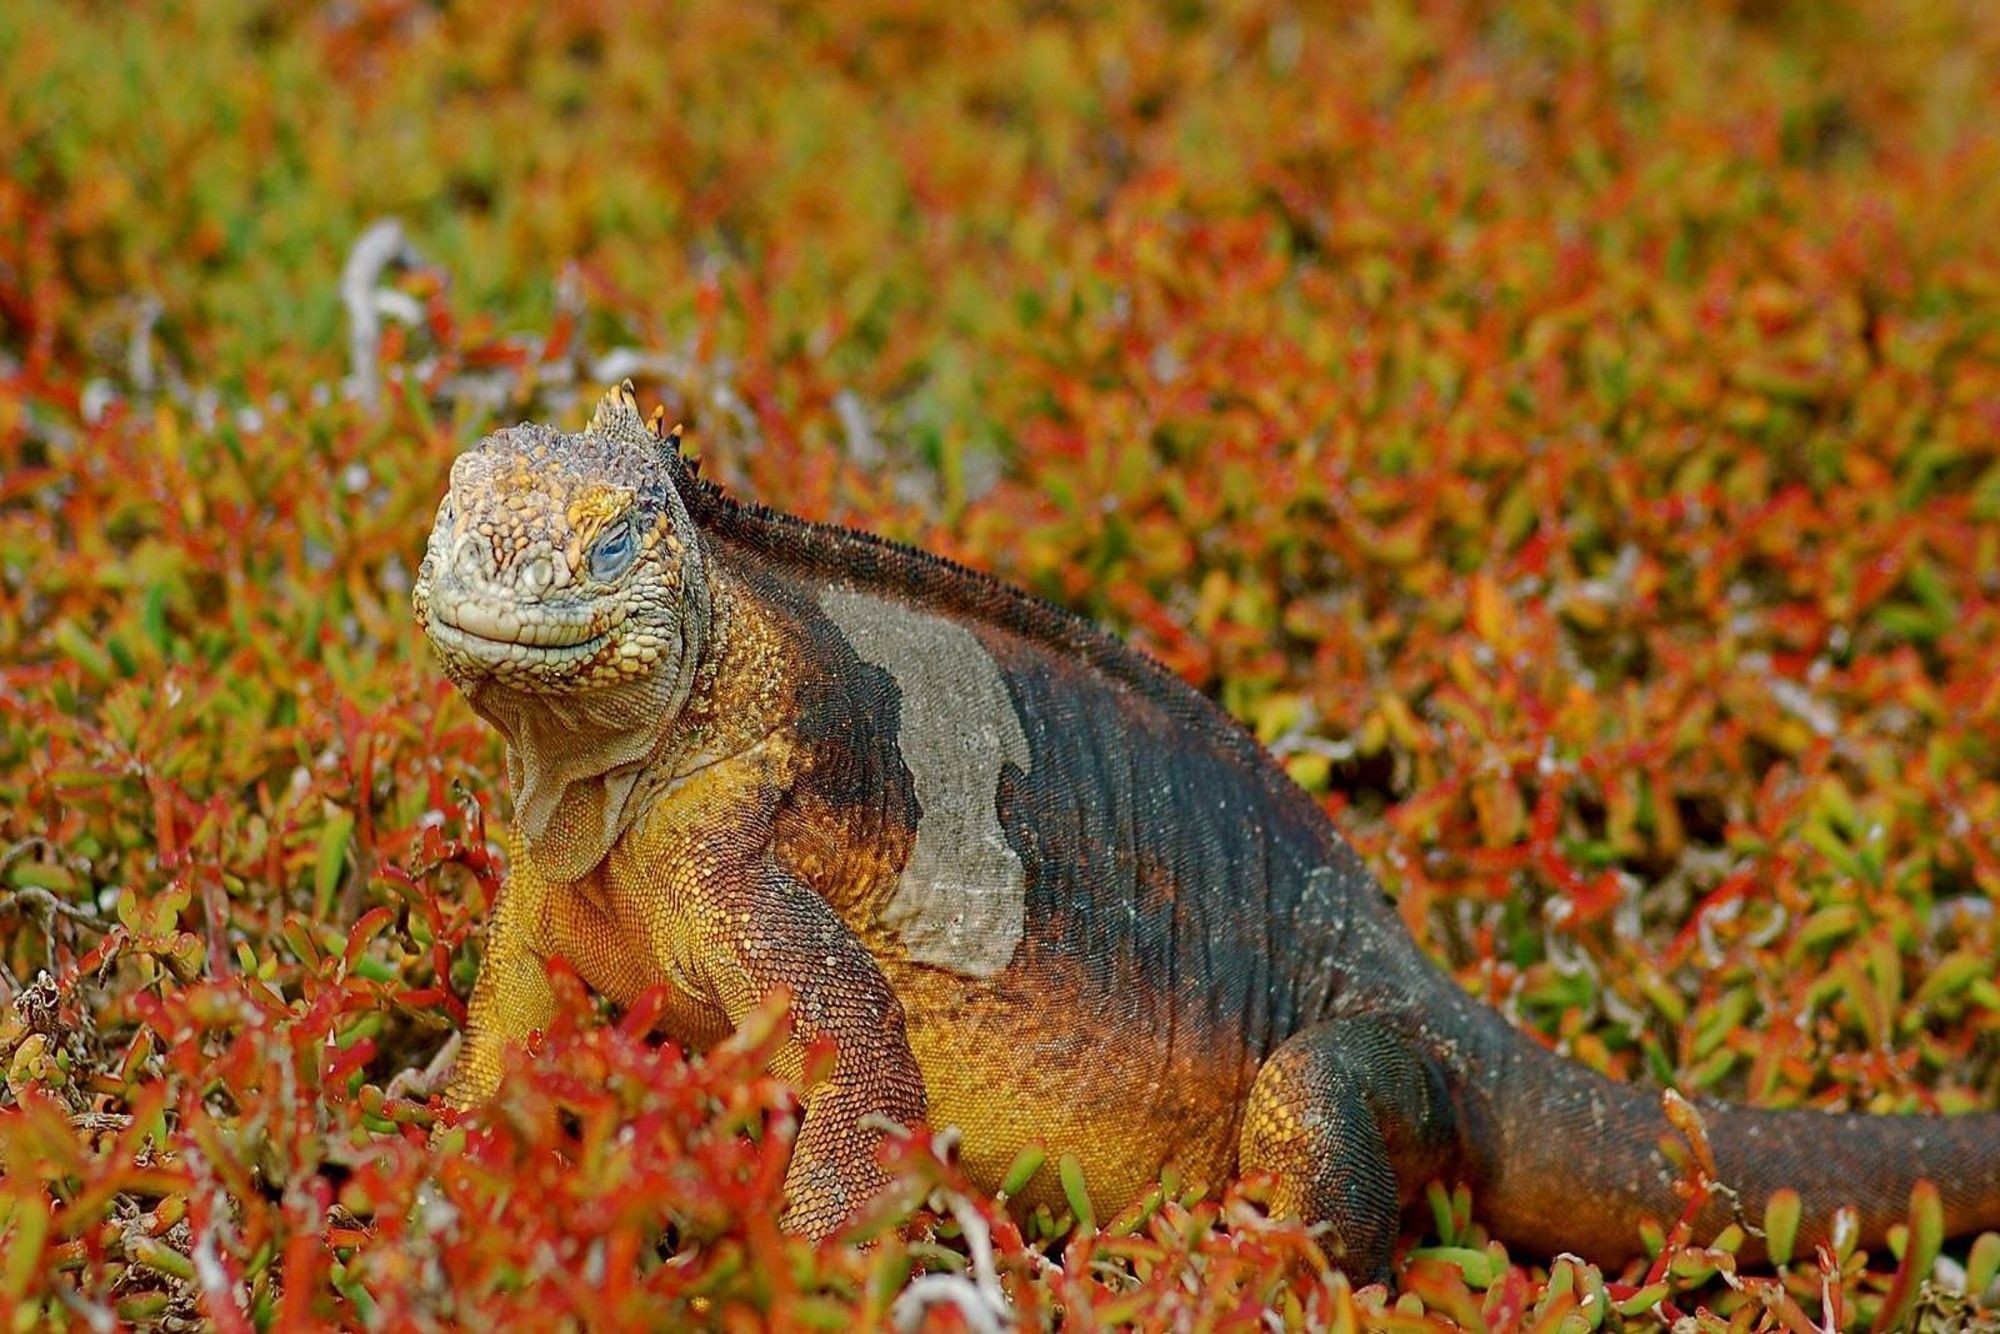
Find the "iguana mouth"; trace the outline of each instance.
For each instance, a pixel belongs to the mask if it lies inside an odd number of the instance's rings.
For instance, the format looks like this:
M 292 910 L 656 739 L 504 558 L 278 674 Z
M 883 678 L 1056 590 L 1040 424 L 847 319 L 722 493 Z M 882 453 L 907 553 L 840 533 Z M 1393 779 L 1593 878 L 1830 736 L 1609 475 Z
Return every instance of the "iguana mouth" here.
M 534 658 L 556 662 L 572 662 L 587 659 L 609 642 L 612 626 L 599 627 L 599 618 L 593 615 L 525 618 L 488 609 L 476 603 L 462 601 L 455 604 L 433 604 L 433 629 L 449 644 L 479 657 Z

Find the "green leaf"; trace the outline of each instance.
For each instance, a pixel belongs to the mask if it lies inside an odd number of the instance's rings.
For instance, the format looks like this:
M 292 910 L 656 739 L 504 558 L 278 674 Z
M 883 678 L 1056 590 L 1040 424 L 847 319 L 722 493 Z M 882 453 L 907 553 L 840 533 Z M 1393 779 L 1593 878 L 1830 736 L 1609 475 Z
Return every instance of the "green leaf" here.
M 1004 1177 L 999 1188 L 1001 1194 L 1010 1198 L 1018 1194 L 1040 1169 L 1046 1160 L 1046 1150 L 1037 1143 L 1023 1149 L 1017 1154 Z
M 1763 1222 L 1769 1259 L 1774 1265 L 1781 1266 L 1789 1264 L 1792 1258 L 1802 1214 L 1802 1201 L 1798 1191 L 1788 1188 L 1784 1188 L 1772 1193 L 1767 1201 Z
M 1988 1292 L 2000 1277 L 2000 1232 L 1986 1232 L 1979 1235 L 1972 1246 L 1967 1260 L 1968 1292 L 1976 1295 Z
M 1491 1257 L 1483 1250 L 1468 1247 L 1441 1246 L 1412 1250 L 1409 1255 L 1413 1259 L 1423 1258 L 1435 1260 L 1455 1267 L 1463 1277 L 1468 1287 L 1482 1291 L 1492 1284 L 1496 1276 Z
M 1653 1311 L 1668 1294 L 1669 1286 L 1664 1280 L 1642 1287 L 1622 1301 L 1614 1303 L 1614 1309 L 1624 1316 L 1639 1316 Z
M 354 818 L 350 812 L 342 811 L 332 816 L 322 828 L 318 839 L 314 887 L 314 901 L 317 919 L 324 921 L 332 915 L 334 895 L 344 868 L 347 846 L 354 828 Z
M 1058 1167 L 1060 1181 L 1071 1210 L 1075 1217 L 1077 1231 L 1084 1234 L 1096 1233 L 1096 1225 L 1094 1208 L 1087 1191 L 1081 1164 L 1073 1154 L 1065 1153 L 1059 1158 Z

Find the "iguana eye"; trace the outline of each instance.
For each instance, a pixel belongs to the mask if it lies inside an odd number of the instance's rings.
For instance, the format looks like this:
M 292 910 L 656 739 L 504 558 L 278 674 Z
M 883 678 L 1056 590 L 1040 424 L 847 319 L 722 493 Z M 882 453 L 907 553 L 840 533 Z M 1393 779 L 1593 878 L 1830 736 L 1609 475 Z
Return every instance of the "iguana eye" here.
M 607 531 L 592 547 L 589 557 L 590 572 L 593 578 L 603 582 L 609 582 L 618 578 L 629 568 L 636 554 L 637 545 L 629 522 L 620 522 Z

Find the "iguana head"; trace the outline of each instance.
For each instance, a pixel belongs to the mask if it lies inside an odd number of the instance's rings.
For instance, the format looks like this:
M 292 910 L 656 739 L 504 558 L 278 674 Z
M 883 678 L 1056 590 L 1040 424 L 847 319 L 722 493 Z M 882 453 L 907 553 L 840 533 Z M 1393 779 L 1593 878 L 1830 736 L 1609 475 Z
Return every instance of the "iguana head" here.
M 678 432 L 665 439 L 643 421 L 629 383 L 605 395 L 586 429 L 574 435 L 532 423 L 499 431 L 456 459 L 413 589 L 414 612 L 448 674 L 484 713 L 516 714 L 536 703 L 579 722 L 615 703 L 659 707 L 677 704 L 700 648 L 707 602 L 698 540 L 677 486 L 690 476 L 677 454 Z M 510 716 L 493 720 L 512 735 Z

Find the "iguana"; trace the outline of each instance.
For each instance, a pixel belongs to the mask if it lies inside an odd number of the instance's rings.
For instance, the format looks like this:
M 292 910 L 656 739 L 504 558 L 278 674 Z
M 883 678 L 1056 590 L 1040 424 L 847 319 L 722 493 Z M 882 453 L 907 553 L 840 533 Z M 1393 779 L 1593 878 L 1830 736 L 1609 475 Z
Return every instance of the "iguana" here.
M 1434 1177 L 1466 1179 L 1492 1232 L 1515 1244 L 1613 1262 L 1638 1249 L 1638 1220 L 1679 1214 L 1660 1095 L 1609 1080 L 1523 1037 L 1424 956 L 1378 885 L 1320 808 L 1231 717 L 1177 676 L 1072 613 L 919 550 L 730 499 L 642 414 L 629 384 L 606 395 L 580 434 L 529 424 L 497 432 L 457 459 L 414 587 L 414 611 L 449 676 L 504 738 L 516 812 L 509 857 L 447 1102 L 464 1108 L 494 1093 L 511 1046 L 550 1023 L 556 1002 L 543 960 L 563 955 L 589 985 L 619 1003 L 663 986 L 665 1032 L 696 1050 L 716 1041 L 775 988 L 789 988 L 794 1035 L 777 1073 L 798 1081 L 806 1043 L 833 1039 L 831 1071 L 809 1088 L 787 1180 L 786 1226 L 814 1237 L 831 1233 L 881 1187 L 880 1121 L 958 1127 L 970 1180 L 992 1189 L 1030 1145 L 1075 1154 L 1095 1201 L 1114 1209 L 1143 1194 L 1170 1164 L 1211 1182 L 1236 1169 L 1271 1172 L 1274 1210 L 1324 1224 L 1338 1262 L 1360 1276 L 1385 1274 L 1404 1205 Z M 1803 1194 L 1802 1245 L 1825 1236 L 1836 1207 L 1853 1204 L 1866 1243 L 1904 1216 L 1913 1182 L 1935 1182 L 1951 1232 L 2000 1224 L 2000 1114 L 1923 1118 L 1757 1110 L 1705 1102 L 1720 1173 L 1753 1221 L 1781 1186 Z M 1016 1198 L 1060 1205 L 1060 1186 L 1046 1167 Z

